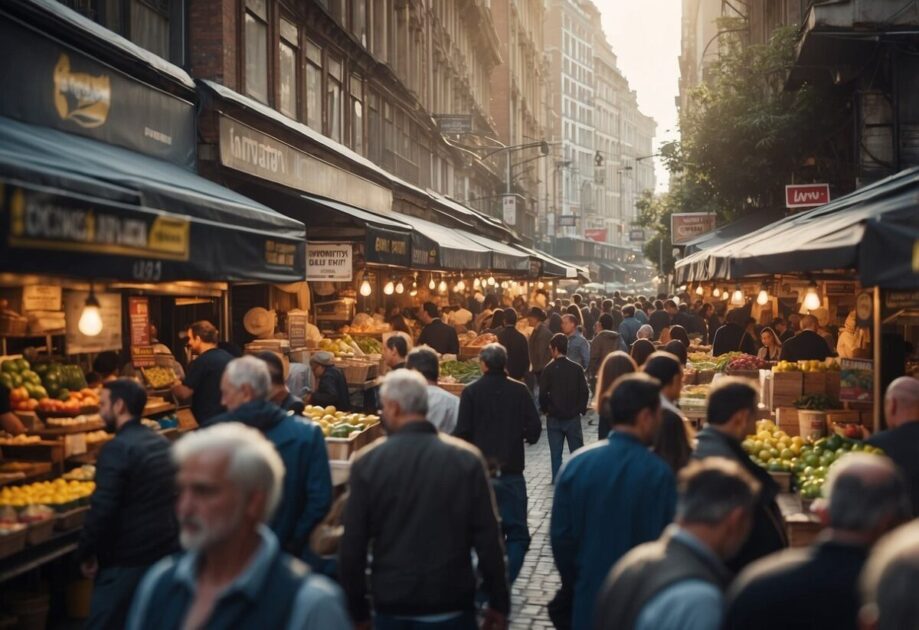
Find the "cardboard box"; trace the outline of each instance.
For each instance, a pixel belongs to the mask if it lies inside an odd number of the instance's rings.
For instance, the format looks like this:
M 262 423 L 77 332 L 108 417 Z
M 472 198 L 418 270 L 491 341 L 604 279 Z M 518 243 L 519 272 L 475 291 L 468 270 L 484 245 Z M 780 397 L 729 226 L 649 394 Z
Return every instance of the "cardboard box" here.
M 776 423 L 779 428 L 787 434 L 791 436 L 796 436 L 800 435 L 800 427 L 798 417 L 798 410 L 793 407 L 781 407 L 776 410 Z
M 799 372 L 773 372 L 772 379 L 771 395 L 769 399 L 769 407 L 774 410 L 783 407 L 791 407 L 802 396 L 803 390 L 803 373 Z
M 827 373 L 823 372 L 807 372 L 803 374 L 803 395 L 826 394 L 827 392 Z

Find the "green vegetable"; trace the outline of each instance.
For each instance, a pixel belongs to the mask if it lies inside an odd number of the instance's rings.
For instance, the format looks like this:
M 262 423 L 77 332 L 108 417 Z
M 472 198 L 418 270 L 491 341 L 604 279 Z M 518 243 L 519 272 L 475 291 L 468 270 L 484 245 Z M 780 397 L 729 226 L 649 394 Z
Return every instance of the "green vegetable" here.
M 449 361 L 443 362 L 440 366 L 440 376 L 449 376 L 453 378 L 458 382 L 464 384 L 469 384 L 483 375 L 478 361 L 474 359 L 465 361 Z
M 823 394 L 815 394 L 801 397 L 795 401 L 794 406 L 799 409 L 821 411 L 829 409 L 839 409 L 843 407 L 840 402 Z

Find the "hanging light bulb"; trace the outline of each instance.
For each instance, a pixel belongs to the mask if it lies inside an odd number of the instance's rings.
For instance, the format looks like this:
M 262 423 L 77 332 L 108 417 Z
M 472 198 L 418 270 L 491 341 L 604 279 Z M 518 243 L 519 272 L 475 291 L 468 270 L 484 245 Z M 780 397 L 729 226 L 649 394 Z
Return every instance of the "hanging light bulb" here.
M 404 293 L 405 288 L 403 283 L 401 280 L 396 284 L 395 288 L 395 292 L 400 295 Z
M 86 299 L 78 324 L 78 330 L 84 335 L 92 337 L 99 335 L 101 333 L 103 326 L 101 315 L 100 304 L 94 293 L 94 290 L 91 284 L 90 292 Z
M 695 291 L 696 295 L 702 296 L 703 294 L 704 296 L 704 289 L 702 285 L 699 285 L 696 289 Z
M 767 304 L 770 300 L 767 288 L 765 284 L 763 284 L 757 296 L 757 305 L 763 306 Z
M 731 304 L 737 306 L 742 306 L 744 303 L 744 295 L 741 286 L 737 285 L 731 297 Z
M 418 291 L 417 290 L 417 278 L 413 280 L 411 290 L 410 289 L 409 295 L 413 297 L 417 295 Z
M 508 287 L 508 285 L 507 281 L 502 281 L 500 284 L 500 288 L 505 289 L 509 288 Z
M 494 286 L 496 285 L 496 281 L 494 277 L 492 276 L 490 276 L 487 281 L 487 284 L 490 286 Z
M 678 295 L 674 295 L 672 298 L 673 303 L 678 306 L 680 305 L 680 299 Z
M 712 292 L 712 297 L 716 298 L 720 297 L 721 293 L 720 289 L 717 287 L 715 287 Z
M 477 276 L 473 281 L 473 289 L 477 290 L 481 288 L 481 281 Z
M 821 307 L 822 301 L 817 291 L 817 282 L 811 281 L 808 287 L 805 299 L 804 300 L 804 306 L 809 310 L 815 310 Z
M 439 292 L 444 293 L 446 292 L 448 288 L 447 284 L 445 280 L 441 280 L 438 287 Z
M 430 281 L 428 285 L 428 287 L 431 291 L 435 290 L 437 285 L 436 284 L 432 274 Z
M 395 290 L 394 284 L 392 280 L 389 280 L 384 287 L 383 291 L 385 295 L 392 295 L 394 292 L 394 288 Z
M 465 291 L 466 288 L 464 280 L 462 278 L 456 283 L 455 290 L 457 293 L 461 293 Z
M 543 289 L 545 285 L 544 282 L 540 281 L 537 284 L 537 288 L 539 289 Z
M 371 295 L 372 289 L 371 285 L 368 280 L 364 279 L 360 287 L 359 291 L 362 296 L 366 297 Z
M 726 288 L 721 292 L 721 297 L 723 301 L 727 301 L 731 295 L 730 289 Z

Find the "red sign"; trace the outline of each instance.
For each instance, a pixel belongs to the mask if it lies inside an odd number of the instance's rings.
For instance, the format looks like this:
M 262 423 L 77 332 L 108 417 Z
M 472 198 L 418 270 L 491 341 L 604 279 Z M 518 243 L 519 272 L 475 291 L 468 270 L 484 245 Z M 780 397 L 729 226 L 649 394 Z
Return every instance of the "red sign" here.
M 591 240 L 604 243 L 608 241 L 608 232 L 606 228 L 585 228 L 584 235 L 585 238 Z
M 803 208 L 819 206 L 829 203 L 830 199 L 829 184 L 825 183 L 821 184 L 791 185 L 785 186 L 786 202 L 786 208 Z
M 149 311 L 149 300 L 145 297 L 129 297 L 129 314 L 132 362 L 135 367 L 149 367 L 155 365 L 155 361 L 150 332 Z

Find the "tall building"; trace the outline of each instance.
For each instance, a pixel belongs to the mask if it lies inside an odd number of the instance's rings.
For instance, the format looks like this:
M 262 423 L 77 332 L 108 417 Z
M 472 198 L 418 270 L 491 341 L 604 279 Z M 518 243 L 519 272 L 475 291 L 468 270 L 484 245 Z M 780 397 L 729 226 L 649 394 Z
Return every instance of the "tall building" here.
M 738 11 L 734 4 L 725 0 L 682 0 L 682 22 L 680 66 L 679 94 L 677 103 L 681 111 L 686 111 L 690 103 L 690 96 L 694 88 L 700 85 L 704 79 L 706 66 L 718 58 L 720 41 L 732 29 L 722 28 L 719 24 L 719 19 L 726 17 L 743 18 L 747 15 Z M 792 3 L 799 0 L 787 0 Z

